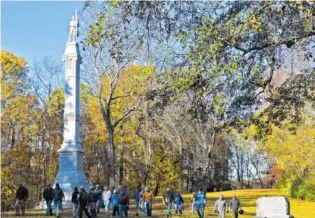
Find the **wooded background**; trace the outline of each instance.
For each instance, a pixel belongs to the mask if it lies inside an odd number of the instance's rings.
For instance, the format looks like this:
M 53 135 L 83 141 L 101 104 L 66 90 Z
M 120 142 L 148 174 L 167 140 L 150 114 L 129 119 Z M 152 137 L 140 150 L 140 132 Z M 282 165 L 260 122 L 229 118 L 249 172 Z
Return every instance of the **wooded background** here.
M 201 187 L 208 191 L 236 189 L 277 187 L 291 196 L 303 199 L 315 199 L 315 132 L 314 128 L 315 68 L 315 7 L 312 1 L 268 2 L 235 1 L 231 2 L 164 2 L 160 1 L 140 2 L 97 2 L 87 1 L 81 11 L 81 46 L 83 61 L 81 72 L 81 141 L 85 152 L 84 169 L 91 184 L 116 186 L 123 183 L 131 190 L 138 186 L 149 187 L 158 195 L 167 187 L 186 192 L 194 191 Z M 28 65 L 24 58 L 15 56 L 13 51 L 1 50 L 1 189 L 1 210 L 12 209 L 17 185 L 22 182 L 30 191 L 29 207 L 34 206 L 42 199 L 42 191 L 45 184 L 52 183 L 58 170 L 58 150 L 63 141 L 64 77 L 62 64 L 48 57 L 37 60 L 33 66 Z

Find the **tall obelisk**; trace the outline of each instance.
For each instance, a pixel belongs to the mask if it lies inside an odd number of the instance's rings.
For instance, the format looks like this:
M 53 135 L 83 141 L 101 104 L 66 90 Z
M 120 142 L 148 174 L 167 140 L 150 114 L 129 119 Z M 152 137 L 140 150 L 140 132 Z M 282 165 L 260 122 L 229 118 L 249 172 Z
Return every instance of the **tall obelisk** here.
M 63 58 L 65 65 L 65 97 L 64 120 L 63 143 L 58 151 L 59 153 L 59 171 L 55 179 L 54 184 L 58 183 L 63 190 L 65 195 L 65 202 L 63 202 L 63 206 L 68 207 L 72 207 L 71 198 L 74 187 L 78 187 L 82 186 L 88 189 L 88 182 L 85 174 L 83 171 L 83 152 L 80 140 L 80 70 L 81 58 L 79 48 L 79 44 L 75 41 L 77 41 L 79 22 L 77 14 L 77 10 L 75 13 L 70 22 L 70 31 Z

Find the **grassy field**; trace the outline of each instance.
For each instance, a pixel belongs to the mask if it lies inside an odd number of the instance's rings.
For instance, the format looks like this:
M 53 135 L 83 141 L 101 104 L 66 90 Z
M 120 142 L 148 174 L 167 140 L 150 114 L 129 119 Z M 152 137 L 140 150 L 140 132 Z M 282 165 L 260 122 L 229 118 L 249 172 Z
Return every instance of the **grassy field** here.
M 238 196 L 241 202 L 242 207 L 246 213 L 238 217 L 243 218 L 253 218 L 256 213 L 256 199 L 263 196 L 282 196 L 277 190 L 271 189 L 254 189 L 252 190 L 229 191 L 212 193 L 207 193 L 207 201 L 205 215 L 206 218 L 218 217 L 214 213 L 214 203 L 217 198 L 219 194 L 223 194 L 228 200 L 234 193 Z M 291 214 L 296 218 L 315 218 L 315 202 L 303 201 L 289 198 L 291 206 Z M 155 203 L 153 207 L 153 217 L 165 217 L 166 211 L 164 206 L 162 203 L 161 197 L 157 197 Z M 175 215 L 174 211 L 172 211 L 173 215 L 173 218 L 182 217 L 197 217 L 197 215 L 191 215 L 190 210 L 190 205 L 189 200 L 190 194 L 183 195 L 185 203 L 185 209 L 183 215 Z M 45 217 L 43 210 L 27 210 L 26 215 L 28 217 L 37 217 L 35 218 Z M 70 209 L 66 209 L 62 212 L 61 217 L 72 217 L 71 211 Z M 129 212 L 129 217 L 136 217 L 135 214 L 134 205 L 131 205 Z M 1 213 L 2 217 L 14 217 L 14 213 L 12 210 L 11 212 Z M 105 209 L 101 208 L 101 214 L 98 214 L 97 218 L 105 218 L 104 214 L 104 210 Z M 226 213 L 226 218 L 230 218 L 232 217 L 230 213 Z M 143 216 L 140 212 L 140 217 Z

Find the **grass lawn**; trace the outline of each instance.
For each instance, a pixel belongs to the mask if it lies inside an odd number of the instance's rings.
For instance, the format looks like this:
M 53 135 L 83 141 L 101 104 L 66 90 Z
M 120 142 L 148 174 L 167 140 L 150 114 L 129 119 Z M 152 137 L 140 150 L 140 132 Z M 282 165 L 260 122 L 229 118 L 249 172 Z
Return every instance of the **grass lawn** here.
M 211 193 L 207 193 L 207 202 L 206 206 L 205 217 L 209 218 L 218 217 L 218 216 L 214 214 L 214 203 L 217 198 L 219 194 L 223 194 L 227 199 L 231 198 L 234 193 L 238 196 L 241 202 L 242 207 L 246 213 L 238 217 L 243 218 L 253 218 L 256 213 L 256 199 L 263 196 L 282 196 L 281 193 L 276 190 L 272 189 L 253 189 L 251 190 L 229 191 Z M 313 202 L 298 200 L 289 198 L 291 207 L 291 214 L 296 218 L 315 218 L 315 203 Z M 163 204 L 162 205 L 161 197 L 157 197 L 156 202 L 153 207 L 153 217 L 166 217 L 166 210 Z M 197 217 L 197 215 L 191 215 L 190 211 L 190 207 L 189 198 L 192 194 L 184 194 L 183 196 L 185 203 L 185 209 L 183 215 L 175 215 L 174 210 L 172 211 L 173 215 L 173 218 L 184 217 Z M 35 218 L 45 217 L 43 210 L 27 210 L 26 215 L 28 217 L 37 217 Z M 69 209 L 65 209 L 62 213 L 60 217 L 72 217 L 72 211 Z M 1 213 L 1 217 L 15 217 L 13 211 Z M 129 217 L 136 217 L 135 214 L 134 205 L 131 205 L 129 212 Z M 97 218 L 105 218 L 104 211 L 101 207 L 101 214 L 98 214 Z M 232 217 L 230 213 L 226 213 L 226 218 L 230 218 Z M 140 217 L 143 217 L 142 213 L 140 213 Z

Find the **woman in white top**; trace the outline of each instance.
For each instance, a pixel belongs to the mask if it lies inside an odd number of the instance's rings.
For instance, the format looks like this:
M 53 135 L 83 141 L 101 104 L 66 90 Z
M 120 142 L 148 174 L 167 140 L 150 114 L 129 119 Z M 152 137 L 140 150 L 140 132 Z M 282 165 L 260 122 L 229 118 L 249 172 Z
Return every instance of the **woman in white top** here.
M 109 190 L 107 186 L 104 186 L 104 191 L 102 193 L 102 199 L 104 203 L 105 211 L 105 215 L 107 216 L 109 215 L 110 203 L 110 199 L 112 194 L 110 190 Z

